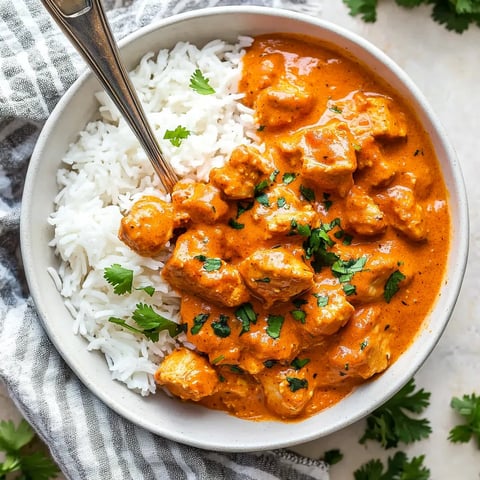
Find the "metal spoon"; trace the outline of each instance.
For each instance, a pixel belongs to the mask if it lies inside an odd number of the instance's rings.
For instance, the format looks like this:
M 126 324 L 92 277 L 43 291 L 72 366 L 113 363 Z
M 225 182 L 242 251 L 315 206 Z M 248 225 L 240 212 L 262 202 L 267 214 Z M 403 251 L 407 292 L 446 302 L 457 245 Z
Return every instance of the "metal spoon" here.
M 104 88 L 137 137 L 167 192 L 171 192 L 178 179 L 170 164 L 164 157 L 125 68 L 120 59 L 118 49 L 100 0 L 41 0 L 47 10 L 96 75 Z

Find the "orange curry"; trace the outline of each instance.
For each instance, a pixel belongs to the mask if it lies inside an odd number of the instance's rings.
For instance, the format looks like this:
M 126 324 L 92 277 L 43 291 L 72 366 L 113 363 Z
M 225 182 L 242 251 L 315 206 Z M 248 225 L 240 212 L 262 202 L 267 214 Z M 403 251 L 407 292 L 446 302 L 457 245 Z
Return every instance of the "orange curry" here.
M 170 204 L 153 197 L 143 197 L 122 220 L 119 237 L 141 255 L 157 255 L 168 241 L 174 241 L 174 250 L 161 273 L 181 295 L 181 318 L 191 350 L 182 345 L 164 359 L 155 375 L 156 382 L 178 397 L 253 420 L 305 418 L 339 401 L 355 387 L 385 370 L 412 342 L 440 290 L 449 244 L 449 211 L 445 186 L 429 138 L 409 106 L 391 88 L 357 62 L 310 38 L 279 34 L 257 37 L 243 59 L 244 74 L 239 87 L 245 94 L 244 103 L 254 109 L 262 147 L 239 145 L 223 167 L 212 169 L 208 184 L 182 180 L 175 187 Z

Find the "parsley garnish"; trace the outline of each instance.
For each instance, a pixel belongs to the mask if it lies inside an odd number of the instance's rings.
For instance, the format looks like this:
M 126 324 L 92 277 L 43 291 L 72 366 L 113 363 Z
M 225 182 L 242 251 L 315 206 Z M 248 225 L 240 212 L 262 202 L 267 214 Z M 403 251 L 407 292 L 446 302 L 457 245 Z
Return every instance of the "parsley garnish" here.
M 257 315 L 252 306 L 251 303 L 244 303 L 238 307 L 235 311 L 235 316 L 241 321 L 242 325 L 242 329 L 240 335 L 250 330 L 250 324 L 255 324 L 257 320 Z
M 190 78 L 190 82 L 189 87 L 196 91 L 198 93 L 204 95 L 214 94 L 215 90 L 210 86 L 208 78 L 206 79 L 200 69 L 196 69 Z
M 275 339 L 279 338 L 282 326 L 283 326 L 284 321 L 284 317 L 280 315 L 269 315 L 267 318 L 267 327 L 266 331 L 269 336 L 274 339 Z
M 133 270 L 128 269 L 124 268 L 119 264 L 112 264 L 111 266 L 104 269 L 104 277 L 106 281 L 114 287 L 114 294 L 121 295 L 127 293 L 131 293 L 132 289 L 133 279 Z
M 198 334 L 205 323 L 209 317 L 209 314 L 205 313 L 201 313 L 201 314 L 196 315 L 193 320 L 193 326 L 192 326 L 190 331 L 192 335 Z
M 470 395 L 465 395 L 461 398 L 453 397 L 450 405 L 455 411 L 465 419 L 465 423 L 456 426 L 450 430 L 448 439 L 452 442 L 467 443 L 472 437 L 476 439 L 478 447 L 480 448 L 480 397 L 473 393 Z
M 184 139 L 188 138 L 191 132 L 184 127 L 179 125 L 173 130 L 166 130 L 163 139 L 169 140 L 172 145 L 176 147 L 179 147 Z
M 229 336 L 231 332 L 231 330 L 227 322 L 229 318 L 228 316 L 221 314 L 218 321 L 212 323 L 211 325 L 213 330 L 215 334 L 216 335 L 221 338 L 225 338 Z
M 420 414 L 429 404 L 430 393 L 421 389 L 415 392 L 415 384 L 413 378 L 393 397 L 367 417 L 367 426 L 363 435 L 359 441 L 364 444 L 367 440 L 373 440 L 378 441 L 385 449 L 397 447 L 398 443 L 402 442 L 406 444 L 428 437 L 431 432 L 431 428 L 428 419 L 416 419 L 408 416 L 406 412 Z
M 176 336 L 184 330 L 184 327 L 170 320 L 155 312 L 151 306 L 143 303 L 138 303 L 135 310 L 132 315 L 132 318 L 140 328 L 137 328 L 127 324 L 125 320 L 114 317 L 109 317 L 109 322 L 117 324 L 130 331 L 144 335 L 152 341 L 157 342 L 159 338 L 159 333 L 166 329 L 172 338 Z
M 379 459 L 371 460 L 362 466 L 354 472 L 354 480 L 430 480 L 430 470 L 423 465 L 425 455 L 420 455 L 409 460 L 404 452 L 399 451 L 392 457 L 388 458 L 386 471 L 384 471 L 384 466 Z
M 222 263 L 221 259 L 217 258 L 209 258 L 204 255 L 198 255 L 193 257 L 203 263 L 203 269 L 208 272 L 210 272 L 218 270 L 221 268 Z
M 308 388 L 308 381 L 305 379 L 301 379 L 294 377 L 286 377 L 286 379 L 289 385 L 289 390 L 290 388 L 291 392 L 295 392 L 301 389 L 305 389 Z
M 22 419 L 16 429 L 13 421 L 0 421 L 0 451 L 5 452 L 5 459 L 0 465 L 0 478 L 5 479 L 9 473 L 17 472 L 22 474 L 20 478 L 32 480 L 47 480 L 51 478 L 55 478 L 60 471 L 54 463 L 41 452 L 28 453 L 23 449 L 34 439 L 35 435 L 34 431 L 26 421 Z
M 403 273 L 397 270 L 391 274 L 388 279 L 385 285 L 384 290 L 383 296 L 387 303 L 389 303 L 394 295 L 398 292 L 400 282 L 404 280 L 407 277 Z

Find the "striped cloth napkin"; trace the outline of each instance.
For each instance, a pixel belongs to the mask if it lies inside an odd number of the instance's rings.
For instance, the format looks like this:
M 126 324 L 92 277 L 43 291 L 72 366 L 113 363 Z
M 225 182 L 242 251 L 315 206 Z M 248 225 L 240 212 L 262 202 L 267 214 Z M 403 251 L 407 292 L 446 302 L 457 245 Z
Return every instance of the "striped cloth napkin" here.
M 121 418 L 92 395 L 65 364 L 43 331 L 25 283 L 19 250 L 19 212 L 24 177 L 30 156 L 43 123 L 61 96 L 85 67 L 79 57 L 50 18 L 38 0 L 0 0 L 0 379 L 4 382 L 17 405 L 51 450 L 52 454 L 67 478 L 87 480 L 156 479 L 290 479 L 328 479 L 328 469 L 322 462 L 301 457 L 284 450 L 258 453 L 232 454 L 205 451 L 182 445 L 154 435 Z M 105 0 L 115 37 L 120 38 L 156 19 L 195 8 L 232 4 L 249 4 L 282 6 L 306 11 L 314 5 L 318 8 L 318 0 L 259 0 L 226 2 L 221 0 Z

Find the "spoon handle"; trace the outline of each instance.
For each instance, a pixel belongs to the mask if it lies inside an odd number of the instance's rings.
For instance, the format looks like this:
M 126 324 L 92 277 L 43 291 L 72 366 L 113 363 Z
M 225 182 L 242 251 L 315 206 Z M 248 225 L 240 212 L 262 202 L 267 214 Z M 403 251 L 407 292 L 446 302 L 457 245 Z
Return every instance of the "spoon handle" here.
M 172 167 L 164 157 L 131 82 L 127 72 L 120 59 L 118 49 L 100 0 L 41 0 L 47 10 L 96 75 L 106 91 L 139 140 L 167 192 L 171 192 L 178 179 Z

